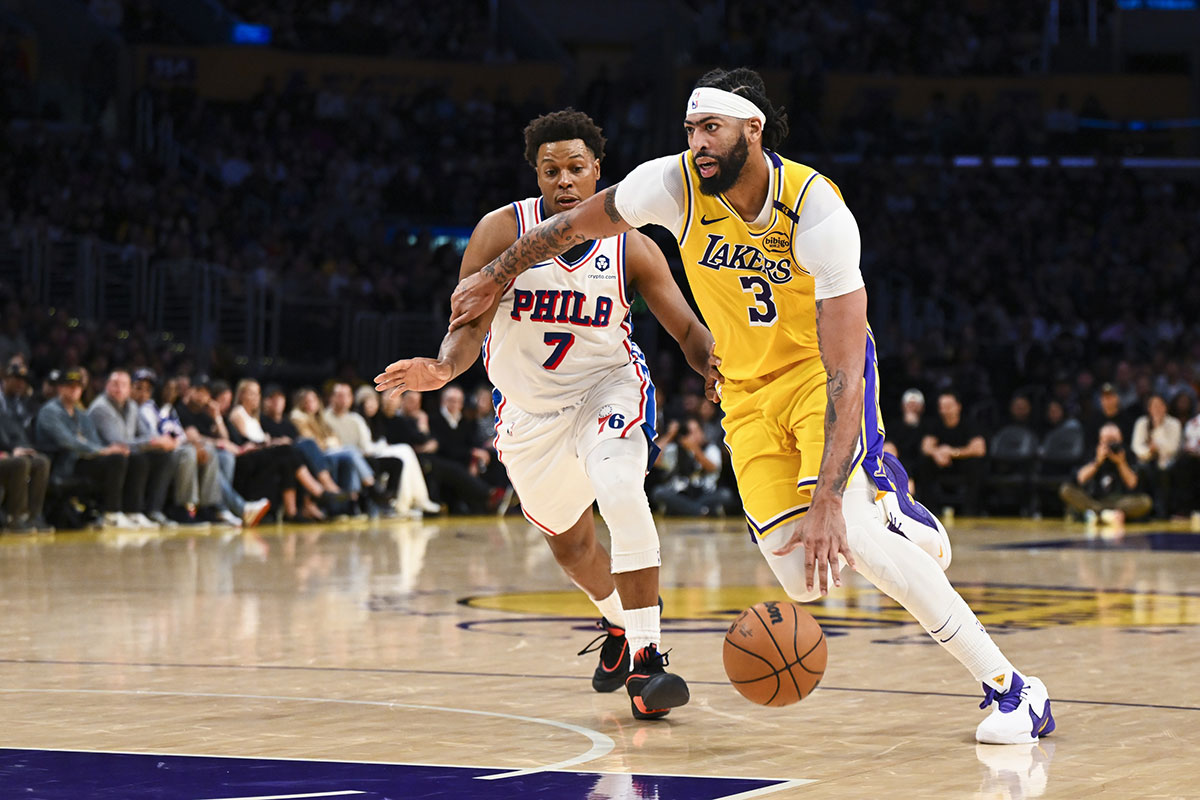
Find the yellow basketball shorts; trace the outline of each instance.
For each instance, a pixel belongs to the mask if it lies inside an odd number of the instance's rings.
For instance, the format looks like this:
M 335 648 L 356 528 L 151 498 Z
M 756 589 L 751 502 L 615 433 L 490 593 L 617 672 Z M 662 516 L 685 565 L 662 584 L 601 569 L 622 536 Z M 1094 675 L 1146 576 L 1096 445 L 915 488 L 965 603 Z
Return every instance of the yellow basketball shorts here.
M 723 388 L 725 442 L 728 448 L 749 527 L 756 540 L 764 537 L 781 526 L 802 516 L 810 504 L 824 449 L 824 427 L 827 402 L 826 373 L 819 358 L 809 358 L 768 375 L 748 381 L 727 381 Z M 883 474 L 879 464 L 884 436 L 877 402 L 877 372 L 873 342 L 868 338 L 864 380 L 864 411 L 861 433 L 855 455 L 856 461 L 872 464 L 870 472 Z

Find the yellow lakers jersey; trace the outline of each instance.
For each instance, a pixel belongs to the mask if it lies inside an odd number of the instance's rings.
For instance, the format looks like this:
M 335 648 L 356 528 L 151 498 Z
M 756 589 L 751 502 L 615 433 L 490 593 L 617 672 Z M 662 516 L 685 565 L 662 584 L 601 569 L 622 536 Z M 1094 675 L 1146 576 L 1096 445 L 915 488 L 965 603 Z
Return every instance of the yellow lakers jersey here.
M 754 231 L 722 196 L 705 195 L 699 191 L 700 177 L 687 151 L 678 160 L 685 188 L 687 214 L 678 241 L 690 286 L 705 322 L 714 336 L 723 375 L 729 380 L 744 380 L 763 376 L 802 360 L 819 356 L 815 317 L 814 280 L 791 250 L 796 228 L 808 188 L 813 180 L 828 180 L 809 167 L 766 152 L 773 174 L 770 220 L 764 228 Z

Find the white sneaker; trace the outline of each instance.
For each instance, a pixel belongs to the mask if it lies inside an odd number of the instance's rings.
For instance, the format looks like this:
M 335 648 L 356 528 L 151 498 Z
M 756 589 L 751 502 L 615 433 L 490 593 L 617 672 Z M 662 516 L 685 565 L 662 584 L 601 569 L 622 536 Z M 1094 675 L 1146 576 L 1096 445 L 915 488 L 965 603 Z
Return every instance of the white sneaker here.
M 132 530 L 139 529 L 139 526 L 121 512 L 118 511 L 114 512 L 106 512 L 104 515 L 104 527 L 116 528 L 126 530 Z
M 986 744 L 1029 744 L 1037 742 L 1041 736 L 1049 735 L 1056 727 L 1051 711 L 1051 706 L 1046 687 L 1039 678 L 1022 676 L 1014 670 L 1011 675 L 1011 684 L 1004 693 L 984 684 L 985 698 L 979 707 L 986 708 L 994 704 L 992 711 L 977 727 L 976 738 L 978 742 Z
M 151 519 L 141 512 L 135 512 L 126 515 L 131 522 L 139 528 L 146 530 L 156 530 L 160 528 L 159 524 Z
M 246 502 L 242 514 L 241 524 L 246 528 L 252 528 L 259 524 L 271 508 L 271 502 L 267 499 L 263 498 L 255 501 Z
M 217 515 L 221 524 L 237 528 L 242 527 L 243 523 L 241 518 L 231 512 L 227 509 L 222 508 L 218 511 Z

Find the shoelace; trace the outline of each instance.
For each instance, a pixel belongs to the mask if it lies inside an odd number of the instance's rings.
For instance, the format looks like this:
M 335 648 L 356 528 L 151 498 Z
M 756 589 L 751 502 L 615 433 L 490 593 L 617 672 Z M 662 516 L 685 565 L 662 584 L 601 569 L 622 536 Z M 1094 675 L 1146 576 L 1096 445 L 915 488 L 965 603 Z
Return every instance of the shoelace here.
M 651 660 L 656 661 L 661 667 L 665 667 L 669 665 L 669 660 L 668 655 L 670 651 L 660 652 L 652 645 L 642 649 L 644 653 L 647 648 L 652 652 Z
M 602 648 L 604 643 L 611 634 L 609 627 L 604 625 L 604 620 L 600 620 L 595 623 L 596 627 L 604 631 L 576 654 L 580 656 L 593 652 Z
M 1027 685 L 1023 685 L 1018 693 L 1010 691 L 1003 693 L 999 693 L 992 687 L 985 684 L 986 688 L 985 697 L 983 701 L 980 705 L 980 709 L 985 709 L 996 699 L 999 707 L 1002 713 L 1010 713 L 1016 709 L 1023 700 L 1027 690 Z

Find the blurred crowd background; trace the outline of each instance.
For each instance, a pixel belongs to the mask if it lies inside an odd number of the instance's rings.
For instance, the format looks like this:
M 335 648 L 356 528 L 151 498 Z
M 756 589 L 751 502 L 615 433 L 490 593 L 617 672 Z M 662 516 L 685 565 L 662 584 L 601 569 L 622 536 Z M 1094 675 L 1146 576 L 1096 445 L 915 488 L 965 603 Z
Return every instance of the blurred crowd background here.
M 591 114 L 609 138 L 602 185 L 615 182 L 640 161 L 684 149 L 680 115 L 690 83 L 709 66 L 755 66 L 792 123 L 783 154 L 813 165 L 838 183 L 862 230 L 864 270 L 881 361 L 883 416 L 924 500 L 965 513 L 1079 514 L 1087 518 L 1186 516 L 1200 508 L 1200 319 L 1200 13 L 1187 2 L 834 0 L 826 3 L 682 0 L 647 5 L 616 0 L 568 14 L 549 0 L 119 0 L 0 0 L 0 362 L 5 370 L 0 450 L 8 458 L 3 525 L 19 530 L 86 524 L 253 524 L 261 505 L 292 520 L 369 513 L 504 512 L 517 506 L 490 448 L 488 385 L 478 365 L 447 396 L 407 398 L 384 407 L 359 388 L 392 359 L 436 352 L 466 238 L 483 213 L 536 192 L 520 133 L 531 117 L 569 105 Z M 655 507 L 677 514 L 738 514 L 733 476 L 722 458 L 720 416 L 644 306 L 634 305 L 635 336 L 648 353 L 661 402 L 663 457 L 649 476 Z M 154 406 L 154 429 L 94 444 L 125 460 L 128 487 L 101 486 L 37 425 L 43 405 L 125 406 L 114 373 Z M 289 431 L 247 437 L 239 383 L 246 380 L 282 399 L 288 420 L 306 386 L 316 420 L 360 414 L 368 434 Z M 139 487 L 140 451 L 173 452 L 171 485 Z M 221 486 L 200 503 L 205 448 L 212 449 Z M 163 419 L 191 403 L 203 424 L 163 430 Z M 671 237 L 650 231 L 684 281 Z M 423 488 L 401 485 L 405 462 L 422 475 Z M 39 495 L 37 457 L 53 466 Z

